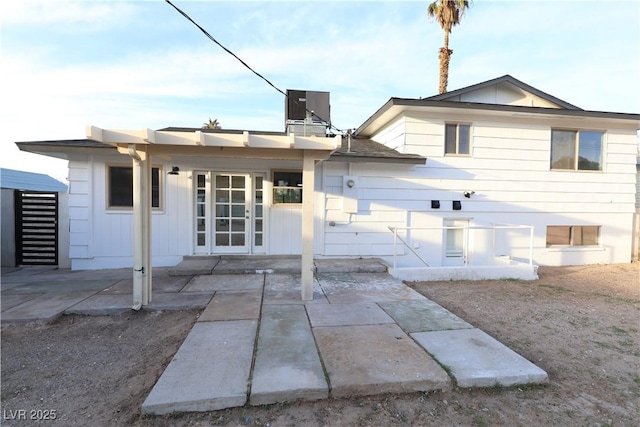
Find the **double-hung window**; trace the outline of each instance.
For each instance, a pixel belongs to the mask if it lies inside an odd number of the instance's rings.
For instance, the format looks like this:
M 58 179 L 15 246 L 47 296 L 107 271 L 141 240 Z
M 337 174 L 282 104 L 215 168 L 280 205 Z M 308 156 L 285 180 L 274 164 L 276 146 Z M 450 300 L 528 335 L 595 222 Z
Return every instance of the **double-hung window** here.
M 459 124 L 447 123 L 445 126 L 445 155 L 470 155 L 470 124 Z
M 583 130 L 578 131 L 574 130 L 566 130 L 552 129 L 551 134 L 551 169 L 556 170 L 584 170 L 603 171 L 603 161 L 602 157 L 603 149 L 603 132 Z
M 107 166 L 107 204 L 109 209 L 131 209 L 133 206 L 133 168 L 130 166 Z M 156 167 L 152 167 L 151 178 L 151 190 L 152 208 L 156 209 L 160 209 L 160 168 Z

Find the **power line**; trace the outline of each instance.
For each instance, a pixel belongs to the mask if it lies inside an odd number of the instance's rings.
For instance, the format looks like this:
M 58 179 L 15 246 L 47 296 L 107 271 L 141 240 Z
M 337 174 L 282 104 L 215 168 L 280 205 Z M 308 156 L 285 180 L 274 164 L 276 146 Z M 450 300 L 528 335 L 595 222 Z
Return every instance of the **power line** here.
M 289 99 L 288 95 L 276 86 L 268 79 L 256 71 L 233 52 L 216 40 L 213 36 L 197 23 L 186 13 L 176 6 L 169 0 L 164 0 L 185 18 L 198 28 L 204 35 L 237 60 L 245 67 L 258 77 L 261 79 L 278 92 L 286 97 L 286 99 Z M 318 118 L 323 122 L 328 123 L 330 127 L 343 134 L 345 133 L 333 125 L 328 121 L 319 116 L 312 111 L 308 110 L 305 105 L 306 112 Z M 298 100 L 292 99 L 295 103 L 299 104 Z

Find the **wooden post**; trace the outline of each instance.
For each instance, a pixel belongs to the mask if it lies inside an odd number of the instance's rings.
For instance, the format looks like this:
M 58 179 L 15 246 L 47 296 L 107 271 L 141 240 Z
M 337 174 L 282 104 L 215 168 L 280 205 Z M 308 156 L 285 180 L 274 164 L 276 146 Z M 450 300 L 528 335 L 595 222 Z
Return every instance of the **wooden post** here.
M 303 301 L 311 301 L 313 297 L 314 267 L 313 259 L 314 243 L 314 215 L 315 159 L 311 151 L 305 150 L 303 159 L 302 214 L 302 251 L 301 274 L 301 297 Z

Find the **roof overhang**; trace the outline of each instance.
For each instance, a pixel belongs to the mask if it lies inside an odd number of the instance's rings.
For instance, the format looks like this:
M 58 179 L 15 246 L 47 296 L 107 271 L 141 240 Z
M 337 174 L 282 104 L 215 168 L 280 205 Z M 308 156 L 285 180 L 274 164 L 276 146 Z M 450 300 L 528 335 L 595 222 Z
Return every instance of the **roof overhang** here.
M 581 120 L 588 119 L 610 123 L 624 127 L 640 129 L 640 114 L 591 111 L 505 105 L 419 99 L 392 98 L 356 130 L 356 135 L 360 137 L 371 137 L 396 118 L 413 112 L 424 113 L 440 114 L 454 118 L 462 113 L 469 116 L 500 117 L 516 117 L 545 120 Z
M 314 151 L 317 158 L 327 158 L 340 146 L 341 136 L 327 137 L 290 135 L 268 132 L 203 132 L 199 130 L 154 130 L 150 129 L 134 130 L 118 130 L 104 129 L 94 126 L 88 126 L 86 130 L 88 139 L 68 140 L 33 141 L 15 142 L 20 150 L 68 160 L 70 154 L 115 154 L 119 153 L 128 154 L 132 146 L 151 155 L 242 158 L 265 159 L 302 159 L 305 152 Z
M 332 151 L 336 149 L 341 141 L 341 137 L 320 137 L 314 136 L 304 137 L 293 134 L 283 135 L 252 133 L 246 131 L 236 134 L 203 132 L 199 130 L 186 132 L 166 131 L 158 131 L 150 129 L 136 130 L 109 130 L 91 126 L 87 126 L 87 135 L 89 139 L 117 147 L 124 148 L 131 144 L 142 146 L 148 146 L 149 151 L 155 151 L 157 147 L 164 147 L 163 152 L 168 147 L 198 147 L 252 149 L 273 150 L 309 150 Z

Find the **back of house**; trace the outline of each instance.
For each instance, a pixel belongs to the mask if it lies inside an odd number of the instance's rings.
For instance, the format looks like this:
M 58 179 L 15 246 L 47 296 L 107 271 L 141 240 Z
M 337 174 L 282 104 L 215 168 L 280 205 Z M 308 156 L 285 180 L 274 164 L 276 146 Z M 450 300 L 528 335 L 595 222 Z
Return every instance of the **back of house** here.
M 486 82 L 433 97 L 418 99 L 391 98 L 354 132 L 341 138 L 330 134 L 329 117 L 288 117 L 286 132 L 211 130 L 187 128 L 119 132 L 92 128 L 86 140 L 33 141 L 17 143 L 24 150 L 69 159 L 70 256 L 75 270 L 132 266 L 134 175 L 129 146 L 144 147 L 152 162 L 150 185 L 152 253 L 154 266 L 177 265 L 185 256 L 236 254 L 297 255 L 303 252 L 303 234 L 312 227 L 314 257 L 378 257 L 399 268 L 463 268 L 518 264 L 559 265 L 630 262 L 635 205 L 638 114 L 585 111 L 506 75 Z M 317 102 L 328 115 L 329 93 L 292 91 L 303 102 Z M 304 203 L 313 213 L 312 223 L 303 222 Z

